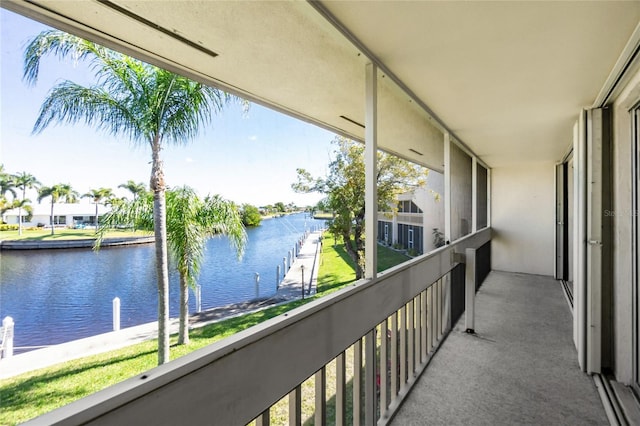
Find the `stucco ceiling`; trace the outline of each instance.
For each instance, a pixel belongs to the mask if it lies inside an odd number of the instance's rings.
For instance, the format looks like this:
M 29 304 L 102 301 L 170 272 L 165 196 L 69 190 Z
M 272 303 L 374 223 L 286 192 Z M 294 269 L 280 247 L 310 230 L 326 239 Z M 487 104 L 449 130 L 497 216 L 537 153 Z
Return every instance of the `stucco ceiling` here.
M 321 2 L 314 5 L 304 2 L 133 1 L 32 1 L 2 0 L 2 6 L 200 80 L 222 87 L 284 112 L 357 139 L 363 139 L 364 105 L 364 66 L 370 53 L 418 97 L 410 100 L 388 79 L 381 92 L 395 99 L 387 110 L 409 116 L 425 130 L 424 140 L 418 140 L 405 130 L 384 123 L 380 146 L 437 169 L 442 167 L 442 152 L 432 143 L 444 129 L 439 120 L 491 167 L 535 161 L 558 161 L 571 142 L 573 124 L 581 107 L 591 106 L 640 20 L 640 2 Z M 328 13 L 363 45 L 359 47 L 343 36 L 316 8 Z M 423 103 L 436 115 L 435 119 L 415 105 Z

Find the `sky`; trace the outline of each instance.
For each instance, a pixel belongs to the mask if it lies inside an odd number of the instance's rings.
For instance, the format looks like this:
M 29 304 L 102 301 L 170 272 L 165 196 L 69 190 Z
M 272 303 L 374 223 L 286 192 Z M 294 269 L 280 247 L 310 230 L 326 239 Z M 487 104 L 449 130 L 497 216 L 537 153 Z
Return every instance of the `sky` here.
M 36 136 L 31 132 L 41 104 L 49 90 L 58 82 L 67 79 L 88 86 L 93 80 L 93 75 L 83 63 L 63 62 L 53 57 L 47 57 L 41 63 L 39 80 L 35 86 L 29 86 L 22 80 L 23 50 L 29 40 L 49 27 L 0 8 L 0 162 L 6 171 L 13 174 L 25 171 L 33 175 L 45 186 L 67 182 L 81 194 L 103 187 L 111 188 L 118 196 L 126 196 L 129 192 L 117 186 L 131 180 L 149 185 L 151 152 L 148 146 L 135 144 L 82 125 L 52 124 Z M 322 198 L 322 194 L 298 194 L 291 190 L 291 184 L 296 181 L 296 168 L 305 168 L 314 176 L 325 176 L 332 149 L 333 133 L 252 103 L 247 114 L 240 105 L 232 105 L 213 118 L 211 124 L 203 129 L 199 136 L 185 146 L 166 146 L 162 152 L 167 186 L 192 186 L 200 195 L 219 194 L 231 201 L 262 206 L 279 202 L 292 202 L 300 206 L 313 205 Z M 33 192 L 28 195 L 34 202 L 37 195 Z

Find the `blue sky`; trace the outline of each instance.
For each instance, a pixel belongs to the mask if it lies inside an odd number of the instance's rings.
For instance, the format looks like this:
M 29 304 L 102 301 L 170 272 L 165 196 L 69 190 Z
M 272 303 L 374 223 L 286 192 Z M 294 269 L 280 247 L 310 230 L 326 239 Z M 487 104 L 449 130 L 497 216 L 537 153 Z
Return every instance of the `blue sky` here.
M 29 88 L 22 80 L 23 49 L 28 40 L 48 27 L 0 8 L 0 161 L 9 173 L 30 172 L 45 185 L 69 182 L 81 195 L 94 188 L 110 187 L 119 195 L 127 195 L 126 191 L 116 187 L 130 179 L 148 184 L 150 171 L 150 152 L 147 146 L 139 146 L 81 125 L 52 125 L 36 136 L 31 133 L 39 108 L 49 89 L 58 81 L 66 79 L 89 85 L 93 76 L 82 64 L 64 63 L 55 58 L 42 61 L 38 85 Z M 198 138 L 185 146 L 165 148 L 163 152 L 166 180 L 169 186 L 190 185 L 201 194 L 219 194 L 238 203 L 265 205 L 280 201 L 306 205 L 315 204 L 322 196 L 318 194 L 296 194 L 289 187 L 296 179 L 296 167 L 307 168 L 314 176 L 325 175 L 332 147 L 330 143 L 334 133 L 253 104 L 246 115 L 240 106 L 232 105 L 213 119 L 211 125 L 204 129 Z M 35 194 L 29 194 L 34 201 Z

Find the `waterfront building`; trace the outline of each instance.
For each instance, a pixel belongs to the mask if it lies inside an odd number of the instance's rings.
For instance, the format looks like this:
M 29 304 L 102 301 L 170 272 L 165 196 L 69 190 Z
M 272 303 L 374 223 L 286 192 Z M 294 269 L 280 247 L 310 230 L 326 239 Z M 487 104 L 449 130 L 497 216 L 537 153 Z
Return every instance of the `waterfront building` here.
M 89 226 L 95 226 L 96 214 L 96 205 L 87 203 L 55 203 L 53 207 L 53 226 L 63 228 L 83 228 Z M 44 202 L 39 204 L 32 204 L 33 212 L 30 218 L 23 209 L 22 214 L 23 218 L 22 223 L 24 227 L 49 227 L 52 225 L 51 212 L 51 204 Z M 8 224 L 13 224 L 17 225 L 20 222 L 18 217 L 19 213 L 18 209 L 12 209 L 4 213 L 4 221 Z M 98 218 L 110 211 L 110 207 L 102 204 L 98 204 Z
M 378 231 L 377 236 L 379 242 L 397 249 L 405 250 L 412 256 L 430 252 L 444 244 L 444 202 L 442 198 L 444 191 L 444 175 L 430 170 L 425 186 L 398 195 L 396 205 L 391 207 L 386 211 L 378 211 Z M 467 218 L 467 228 L 469 223 L 469 218 Z

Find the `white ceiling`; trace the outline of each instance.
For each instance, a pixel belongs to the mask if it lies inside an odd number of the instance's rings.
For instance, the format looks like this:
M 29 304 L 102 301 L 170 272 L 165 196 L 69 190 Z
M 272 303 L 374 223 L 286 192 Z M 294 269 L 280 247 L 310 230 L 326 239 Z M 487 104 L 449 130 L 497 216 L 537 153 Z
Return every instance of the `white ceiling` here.
M 328 12 L 444 122 L 449 129 L 491 167 L 527 162 L 558 161 L 571 142 L 573 124 L 581 107 L 591 106 L 640 20 L 640 2 L 325 2 L 318 4 Z M 364 123 L 364 65 L 369 59 L 307 2 L 129 1 L 34 1 L 2 0 L 2 6 L 190 76 L 239 93 L 261 103 L 357 139 L 363 138 L 363 129 L 339 116 Z M 382 147 L 437 169 L 442 167 L 442 152 L 432 147 L 442 128 L 427 113 L 405 103 L 410 99 L 387 80 L 386 94 L 393 93 L 396 101 L 425 130 L 424 140 L 417 140 L 404 130 L 385 124 L 380 131 Z M 424 153 L 420 157 L 409 148 Z

